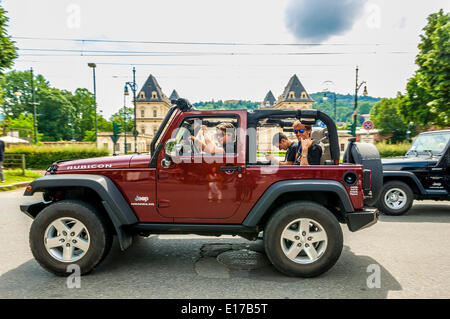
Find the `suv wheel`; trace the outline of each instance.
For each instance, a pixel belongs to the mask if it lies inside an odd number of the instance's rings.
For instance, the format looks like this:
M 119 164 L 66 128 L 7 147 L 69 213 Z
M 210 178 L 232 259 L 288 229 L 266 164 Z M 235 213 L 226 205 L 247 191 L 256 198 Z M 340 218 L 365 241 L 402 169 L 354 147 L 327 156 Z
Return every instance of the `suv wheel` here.
M 35 258 L 42 267 L 52 273 L 62 276 L 70 275 L 66 268 L 73 263 L 80 267 L 81 274 L 87 274 L 105 258 L 111 246 L 112 236 L 103 217 L 96 211 L 94 207 L 82 201 L 68 200 L 64 200 L 50 205 L 40 212 L 31 225 L 30 234 L 30 248 Z
M 264 243 L 266 254 L 276 269 L 285 274 L 290 276 L 307 277 L 312 277 L 317 276 L 325 272 L 335 264 L 341 253 L 343 245 L 343 237 L 341 228 L 336 218 L 328 209 L 314 202 L 305 202 L 292 202 L 285 205 L 276 212 L 269 221 L 264 232 Z
M 387 215 L 399 216 L 404 214 L 411 208 L 413 201 L 414 196 L 412 190 L 408 185 L 403 182 L 399 181 L 390 181 L 385 184 L 381 193 L 378 203 L 378 207 L 381 212 Z

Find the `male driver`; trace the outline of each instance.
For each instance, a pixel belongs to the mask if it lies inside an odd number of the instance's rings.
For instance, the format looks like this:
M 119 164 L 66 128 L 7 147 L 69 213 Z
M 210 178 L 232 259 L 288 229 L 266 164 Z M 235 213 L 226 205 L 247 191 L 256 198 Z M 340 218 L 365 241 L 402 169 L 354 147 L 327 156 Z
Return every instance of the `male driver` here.
M 235 133 L 235 129 L 233 124 L 228 122 L 217 124 L 216 129 L 216 134 L 218 145 L 215 144 L 209 137 L 205 135 L 204 142 L 193 136 L 190 136 L 190 139 L 197 143 L 201 145 L 201 149 L 207 153 L 212 154 L 232 154 L 236 153 Z
M 320 165 L 320 162 L 322 154 L 322 148 L 317 144 L 313 144 L 314 141 L 310 138 L 312 128 L 310 125 L 306 125 L 302 124 L 298 119 L 293 124 L 294 132 L 298 140 L 298 147 L 297 151 L 296 158 L 294 165 L 299 165 L 303 166 L 308 165 Z
M 271 155 L 266 154 L 266 159 L 277 165 L 293 165 L 296 159 L 296 154 L 298 145 L 294 142 L 292 142 L 287 138 L 285 134 L 281 133 L 276 133 L 273 137 L 272 143 L 273 145 L 281 150 L 286 150 L 286 153 L 284 161 L 279 161 L 276 159 Z

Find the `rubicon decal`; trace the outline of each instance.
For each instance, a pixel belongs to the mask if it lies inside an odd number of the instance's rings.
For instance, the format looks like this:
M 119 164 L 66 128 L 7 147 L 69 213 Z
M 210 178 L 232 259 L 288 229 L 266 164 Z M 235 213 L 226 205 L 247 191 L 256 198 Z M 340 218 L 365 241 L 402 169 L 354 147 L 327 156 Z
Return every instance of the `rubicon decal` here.
M 95 169 L 108 168 L 112 168 L 112 164 L 93 164 L 89 165 L 79 165 L 69 166 L 65 169 L 70 170 L 89 169 Z

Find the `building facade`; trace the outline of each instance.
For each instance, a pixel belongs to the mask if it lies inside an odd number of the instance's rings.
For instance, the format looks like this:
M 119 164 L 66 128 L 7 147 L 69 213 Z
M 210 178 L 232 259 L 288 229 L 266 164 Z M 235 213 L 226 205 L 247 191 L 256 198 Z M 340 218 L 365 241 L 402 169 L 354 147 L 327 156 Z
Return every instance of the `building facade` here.
M 145 83 L 137 93 L 136 100 L 136 130 L 138 131 L 137 142 L 137 148 L 138 152 L 148 152 L 153 137 L 160 126 L 171 105 L 171 101 L 179 98 L 177 91 L 173 90 L 169 98 L 164 94 L 155 77 L 151 73 Z M 123 133 L 119 135 L 119 138 L 115 146 L 114 146 L 110 136 L 113 132 L 98 132 L 97 146 L 107 148 L 112 155 L 115 149 L 115 153 L 120 154 L 124 154 L 125 148 L 125 137 Z M 127 142 L 127 152 L 134 152 L 134 138 L 130 132 L 126 136 Z

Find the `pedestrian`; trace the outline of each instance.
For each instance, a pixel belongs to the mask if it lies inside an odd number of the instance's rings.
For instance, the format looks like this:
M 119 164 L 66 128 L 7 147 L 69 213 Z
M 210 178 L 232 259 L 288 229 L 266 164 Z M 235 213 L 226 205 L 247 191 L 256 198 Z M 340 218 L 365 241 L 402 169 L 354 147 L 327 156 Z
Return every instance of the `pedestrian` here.
M 4 152 L 5 146 L 4 142 L 0 140 L 0 173 L 1 183 L 3 183 L 5 182 L 3 168 L 4 156 Z

